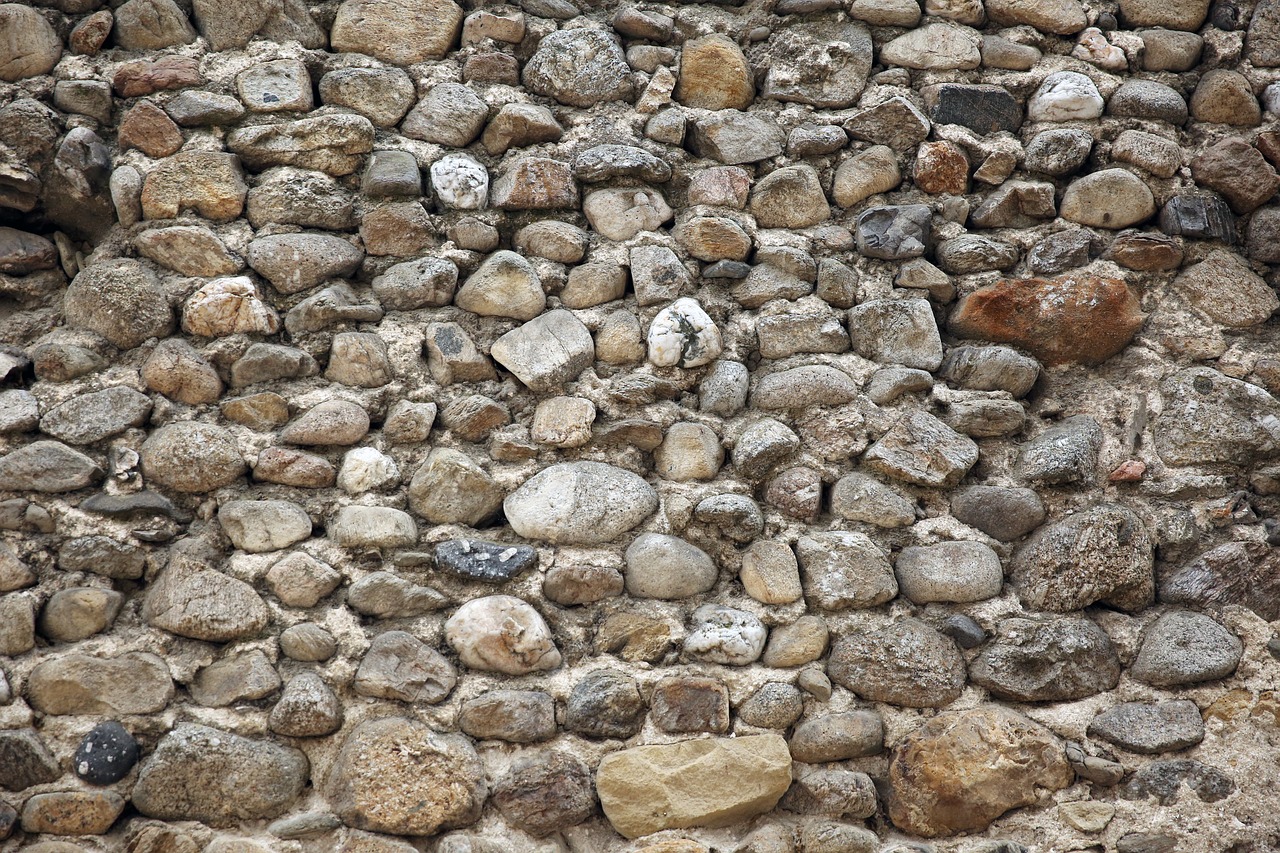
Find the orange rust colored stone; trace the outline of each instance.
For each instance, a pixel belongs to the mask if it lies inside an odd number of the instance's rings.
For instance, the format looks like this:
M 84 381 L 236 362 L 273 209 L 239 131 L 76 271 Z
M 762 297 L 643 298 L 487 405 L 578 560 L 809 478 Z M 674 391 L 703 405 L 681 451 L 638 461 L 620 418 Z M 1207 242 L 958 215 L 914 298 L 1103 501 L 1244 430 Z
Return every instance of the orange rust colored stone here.
M 135 147 L 151 158 L 162 158 L 178 152 L 183 143 L 183 136 L 178 127 L 165 112 L 149 100 L 141 100 L 122 119 L 118 132 L 118 142 L 122 150 Z
M 1113 483 L 1128 482 L 1140 482 L 1145 474 L 1146 464 L 1139 460 L 1128 460 L 1115 468 L 1108 476 L 1108 481 Z
M 145 96 L 156 91 L 185 88 L 198 85 L 204 82 L 197 59 L 170 56 L 155 61 L 139 60 L 123 64 L 113 76 L 113 86 L 118 96 L 125 98 Z
M 1141 329 L 1144 319 L 1137 294 L 1124 282 L 1118 279 L 1091 276 L 1076 273 L 1052 279 L 1005 280 L 980 288 L 961 299 L 949 322 L 949 330 L 958 337 L 1010 344 L 1023 348 L 1048 365 L 1075 363 L 1096 366 L 1121 351 Z
M 946 141 L 924 143 L 920 145 L 914 169 L 914 179 L 918 188 L 927 193 L 934 194 L 964 194 L 968 188 L 969 161 L 963 150 L 954 144 Z

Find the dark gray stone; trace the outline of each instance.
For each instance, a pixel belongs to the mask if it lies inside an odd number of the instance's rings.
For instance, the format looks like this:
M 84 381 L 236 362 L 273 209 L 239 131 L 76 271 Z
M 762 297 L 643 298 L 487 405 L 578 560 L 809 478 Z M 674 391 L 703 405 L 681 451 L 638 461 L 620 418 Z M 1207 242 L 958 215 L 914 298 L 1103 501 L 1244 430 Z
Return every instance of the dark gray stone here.
M 496 783 L 491 794 L 493 804 L 511 824 L 536 837 L 540 838 L 583 822 L 595 813 L 596 799 L 591 770 L 582 760 L 566 752 L 553 750 L 544 754 L 517 760 L 505 776 Z
M 1028 264 L 1033 271 L 1045 275 L 1050 275 L 1087 265 L 1098 252 L 1098 241 L 1094 235 L 1083 229 L 1070 229 L 1047 236 L 1033 247 L 1027 255 Z
M 1056 128 L 1038 133 L 1026 146 L 1025 166 L 1028 171 L 1062 177 L 1073 173 L 1081 167 L 1090 155 L 1094 141 L 1092 135 L 1083 130 L 1072 128 Z
M 1005 131 L 1016 134 L 1023 122 L 1023 108 L 1008 90 L 1001 86 L 982 84 L 978 85 L 942 84 L 937 89 L 937 101 L 932 111 L 933 124 L 959 124 L 979 134 L 983 135 Z
M 920 620 L 906 619 L 886 629 L 842 637 L 833 646 L 828 667 L 831 679 L 866 699 L 908 707 L 942 707 L 958 698 L 965 683 L 964 661 L 953 642 Z
M 73 769 L 76 775 L 88 783 L 96 785 L 108 785 L 123 779 L 137 762 L 140 754 L 139 746 L 131 734 L 117 721 L 106 721 L 97 725 L 81 739 L 73 759 Z
M 997 698 L 1012 701 L 1037 702 L 1065 701 L 1083 698 L 1111 689 L 1118 683 L 1121 664 L 1107 634 L 1092 621 L 1075 616 L 1040 619 L 1017 618 L 1006 620 L 999 625 L 999 636 L 970 665 L 969 678 Z
M 864 256 L 888 260 L 908 259 L 924 255 L 932 242 L 931 213 L 927 205 L 904 205 L 871 208 L 859 215 L 856 226 L 856 240 L 858 252 Z
M 1169 235 L 1221 241 L 1233 246 L 1239 242 L 1239 234 L 1234 216 L 1230 208 L 1223 199 L 1215 194 L 1197 193 L 1184 193 L 1173 196 L 1166 202 L 1159 215 L 1160 230 Z
M 437 567 L 461 577 L 492 583 L 502 583 L 536 566 L 538 562 L 537 552 L 530 546 L 495 543 L 472 539 L 462 539 L 439 543 L 435 552 Z
M 32 786 L 53 782 L 63 774 L 58 762 L 34 730 L 28 729 L 0 730 L 0 787 L 12 791 L 21 791 Z
M 626 145 L 606 144 L 593 147 L 578 154 L 573 163 L 574 175 L 580 180 L 588 182 L 598 182 L 617 177 L 629 177 L 652 183 L 660 183 L 670 180 L 672 173 L 671 167 L 662 159 L 640 148 Z
M 974 649 L 987 640 L 987 634 L 977 622 L 970 617 L 963 614 L 951 614 L 945 621 L 941 629 L 941 633 L 952 638 L 962 649 Z
M 1182 786 L 1186 785 L 1202 802 L 1211 803 L 1224 799 L 1236 790 L 1235 782 L 1223 771 L 1194 760 L 1179 759 L 1151 762 L 1140 768 L 1120 791 L 1120 795 L 1126 799 L 1134 800 L 1155 797 L 1160 805 L 1167 806 L 1180 800 Z
M 1174 611 L 1162 616 L 1146 630 L 1138 654 L 1128 672 L 1136 680 L 1158 687 L 1172 687 L 1224 678 L 1234 672 L 1242 656 L 1243 646 L 1239 638 L 1225 627 L 1206 615 L 1189 611 Z
M 1167 835 L 1152 833 L 1128 833 L 1117 840 L 1116 847 L 1117 853 L 1170 853 L 1176 849 L 1178 842 L 1176 838 Z
M 625 739 L 637 734 L 642 726 L 647 708 L 634 679 L 624 673 L 611 670 L 598 670 L 589 674 L 575 685 L 568 700 L 565 726 L 569 731 L 588 737 Z
M 178 521 L 189 520 L 190 516 L 182 511 L 169 499 L 160 493 L 148 490 L 121 495 L 101 493 L 92 496 L 80 504 L 80 509 L 114 518 L 126 518 L 149 515 L 162 515 Z
M 1031 489 L 980 485 L 966 488 L 953 494 L 951 500 L 951 512 L 957 519 L 1001 541 L 1014 541 L 1044 523 L 1046 515 L 1044 506 L 1037 494 Z
M 1181 699 L 1152 704 L 1133 702 L 1121 704 L 1095 717 L 1088 725 L 1088 734 L 1110 742 L 1133 752 L 1151 754 L 1180 750 L 1201 742 L 1206 734 L 1198 706 L 1190 700 Z

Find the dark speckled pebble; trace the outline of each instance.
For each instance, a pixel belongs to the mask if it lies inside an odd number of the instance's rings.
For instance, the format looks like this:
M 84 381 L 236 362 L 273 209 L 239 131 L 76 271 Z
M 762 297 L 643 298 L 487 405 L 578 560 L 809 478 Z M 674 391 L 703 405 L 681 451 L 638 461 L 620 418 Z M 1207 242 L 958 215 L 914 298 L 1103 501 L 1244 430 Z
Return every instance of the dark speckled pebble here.
M 491 583 L 501 583 L 535 566 L 538 558 L 535 550 L 529 546 L 494 543 L 471 539 L 462 539 L 442 543 L 435 548 L 437 567 L 459 576 Z
M 987 636 L 984 630 L 971 618 L 962 614 L 954 614 L 947 618 L 941 630 L 942 633 L 952 638 L 962 649 L 973 649 L 985 641 Z
M 18 812 L 10 805 L 0 800 L 0 841 L 9 837 L 12 833 L 18 819 Z
M 74 770 L 77 776 L 91 784 L 104 785 L 114 783 L 127 775 L 139 758 L 139 748 L 137 742 L 118 722 L 108 721 L 95 726 L 82 740 L 74 756 Z

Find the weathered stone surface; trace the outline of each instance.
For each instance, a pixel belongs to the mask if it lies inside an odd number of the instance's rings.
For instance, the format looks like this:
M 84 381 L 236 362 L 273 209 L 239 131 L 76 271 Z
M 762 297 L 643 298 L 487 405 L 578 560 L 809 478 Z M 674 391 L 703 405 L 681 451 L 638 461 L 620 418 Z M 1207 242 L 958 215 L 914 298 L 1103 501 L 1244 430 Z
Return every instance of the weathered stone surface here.
M 119 259 L 90 266 L 78 274 L 67 289 L 64 308 L 69 323 L 96 332 L 121 349 L 137 347 L 151 337 L 164 337 L 174 329 L 172 313 L 155 277 L 147 267 L 135 260 Z
M 865 86 L 872 59 L 871 37 L 864 27 L 851 23 L 821 18 L 807 21 L 797 20 L 776 29 L 770 38 L 771 57 L 761 92 L 762 96 L 782 101 L 793 101 L 823 109 L 843 109 L 853 105 Z
M 56 493 L 72 491 L 87 487 L 102 479 L 103 471 L 91 458 L 56 441 L 37 441 L 19 448 L 0 458 L 0 482 L 5 483 L 7 489 L 28 490 L 46 493 Z
M 513 596 L 495 595 L 468 601 L 449 618 L 445 625 L 446 638 L 464 664 L 473 669 L 516 675 L 554 669 L 560 666 L 562 658 L 541 615 L 527 603 Z
M 30 787 L 55 781 L 63 774 L 58 762 L 34 729 L 21 728 L 0 731 L 0 782 L 0 786 L 8 790 L 20 792 Z
M 956 485 L 978 460 L 978 447 L 968 438 L 959 434 L 933 416 L 922 412 L 914 412 L 899 419 L 866 453 L 863 458 L 867 467 L 891 477 L 918 485 L 934 487 Z
M 1120 704 L 1098 715 L 1089 723 L 1088 732 L 1091 736 L 1101 738 L 1133 752 L 1153 754 L 1179 750 L 1199 743 L 1204 737 L 1204 726 L 1198 707 L 1192 701 L 1182 699 L 1150 704 L 1134 702 Z
M 629 71 L 622 49 L 610 35 L 598 30 L 577 29 L 558 31 L 542 39 L 536 52 L 524 66 L 522 80 L 525 86 L 535 93 L 551 97 L 564 104 L 580 107 L 589 107 L 598 103 L 629 98 L 632 92 Z
M 1079 274 L 1050 279 L 1007 280 L 980 288 L 961 300 L 949 321 L 949 330 L 962 337 L 1014 344 L 1027 350 L 1047 364 L 1078 362 L 1090 365 L 1099 364 L 1122 350 L 1139 330 L 1144 320 L 1137 297 L 1129 286 L 1121 280 Z
M 558 309 L 543 314 L 500 337 L 491 347 L 491 356 L 533 391 L 556 391 L 565 384 L 573 381 L 593 362 L 595 353 L 594 342 L 587 328 L 574 314 L 562 309 Z
M 1280 600 L 1275 595 L 1280 582 L 1280 568 L 1270 546 L 1260 542 L 1229 542 L 1210 549 L 1180 566 L 1167 568 L 1158 575 L 1158 596 L 1161 601 L 1199 608 L 1236 604 L 1247 607 L 1268 621 L 1280 618 Z
M 185 151 L 165 159 L 147 173 L 140 198 L 144 219 L 172 219 L 186 209 L 216 222 L 229 221 L 241 215 L 244 209 L 247 194 L 239 159 L 233 154 L 209 151 Z
M 460 730 L 474 738 L 506 741 L 512 743 L 528 743 L 548 740 L 556 735 L 555 703 L 550 695 L 541 691 L 493 690 L 463 703 L 458 720 Z
M 493 803 L 509 822 L 536 837 L 543 837 L 586 821 L 595 811 L 596 799 L 589 767 L 580 759 L 566 752 L 555 750 L 517 761 L 506 775 L 495 784 L 491 795 Z
M 1163 615 L 1144 632 L 1141 646 L 1129 672 L 1133 679 L 1159 687 L 1171 687 L 1220 679 L 1234 672 L 1242 656 L 1243 644 L 1237 636 L 1223 625 L 1206 615 L 1189 611 L 1173 611 Z
M 615 829 L 629 839 L 670 828 L 729 825 L 772 809 L 791 784 L 791 758 L 784 741 L 779 735 L 756 735 L 730 739 L 694 740 L 668 745 L 636 747 L 608 754 L 597 769 L 596 788 L 606 816 Z
M 1118 505 L 1104 504 L 1040 529 L 1015 555 L 1011 570 L 1025 604 L 1036 609 L 1063 612 L 1079 610 L 1097 601 L 1132 613 L 1151 604 L 1154 595 L 1153 544 L 1142 520 L 1131 511 Z
M 143 444 L 140 452 L 143 475 L 161 487 L 187 493 L 208 491 L 236 482 L 247 467 L 231 434 L 219 426 L 196 422 L 169 424 L 154 431 Z
M 676 101 L 688 107 L 710 110 L 734 109 L 745 110 L 754 99 L 755 89 L 750 67 L 737 44 L 724 35 L 715 34 L 688 41 L 681 50 L 679 79 L 673 94 Z
M 1165 405 L 1155 424 L 1156 448 L 1164 462 L 1173 465 L 1189 465 L 1216 462 L 1245 464 L 1256 458 L 1273 456 L 1280 448 L 1280 433 L 1274 425 L 1276 417 L 1280 417 L 1280 404 L 1259 386 L 1228 377 L 1208 367 L 1196 367 L 1180 371 L 1167 378 L 1160 386 Z
M 954 642 L 919 620 L 907 619 L 883 630 L 842 637 L 833 644 L 829 668 L 832 679 L 866 699 L 908 707 L 943 707 L 958 698 L 965 682 L 964 662 Z
M 1013 701 L 1067 701 L 1091 696 L 1114 687 L 1119 679 L 1121 664 L 1107 634 L 1095 622 L 1079 617 L 1049 617 L 1044 619 L 1021 618 L 1008 619 L 999 624 L 999 635 L 970 665 L 969 678 L 997 698 Z
M 913 834 L 932 837 L 982 829 L 1008 810 L 1036 802 L 1039 789 L 1056 790 L 1067 786 L 1074 779 L 1061 743 L 1051 732 L 1014 711 L 996 706 L 983 706 L 970 710 L 941 714 L 906 736 L 896 749 L 889 767 L 889 815 L 895 825 Z
M 238 702 L 262 699 L 279 691 L 281 680 L 271 663 L 261 651 L 251 651 L 221 659 L 201 670 L 189 686 L 192 697 L 200 704 L 210 707 L 224 707 Z
M 215 642 L 225 642 L 255 635 L 268 624 L 269 613 L 265 603 L 249 584 L 187 559 L 171 560 L 169 566 L 151 586 L 143 606 L 142 614 L 147 623 L 182 636 Z
M 844 531 L 813 532 L 799 539 L 795 546 L 806 598 L 821 610 L 836 611 L 877 606 L 892 599 L 899 591 L 888 557 L 863 533 Z
M 164 709 L 174 695 L 174 686 L 167 667 L 161 659 L 149 653 L 130 652 L 113 658 L 98 658 L 80 654 L 72 654 L 43 662 L 32 671 L 28 685 L 28 696 L 33 706 L 45 714 L 103 714 L 110 715 L 155 713 Z
M 275 817 L 285 812 L 299 796 L 309 776 L 309 764 L 304 754 L 295 749 L 244 737 L 201 725 L 183 723 L 167 734 L 143 765 L 131 796 L 133 804 L 143 815 L 168 820 L 197 820 L 217 826 L 232 825 L 239 821 Z
M 782 153 L 785 137 L 783 132 L 777 125 L 755 115 L 734 110 L 720 110 L 700 117 L 694 122 L 692 140 L 694 150 L 702 156 L 714 159 L 725 165 L 732 165 L 758 162 Z
M 0 4 L 0 30 L 3 34 L 0 44 L 0 80 L 11 82 L 48 73 L 54 68 L 62 53 L 61 41 L 51 25 L 33 9 L 17 3 Z
M 456 735 L 440 735 L 423 723 L 397 716 L 360 723 L 347 737 L 326 779 L 326 792 L 338 816 L 348 825 L 378 832 L 419 836 L 431 835 L 443 829 L 469 825 L 478 819 L 487 793 L 481 761 L 466 738 Z
M 1239 215 L 1248 214 L 1272 198 L 1280 187 L 1280 177 L 1259 150 L 1240 138 L 1229 138 L 1207 148 L 1191 161 L 1192 176 L 1198 185 L 1217 191 L 1225 197 L 1234 212 Z
M 453 666 L 438 652 L 404 631 L 385 631 L 375 637 L 356 672 L 352 687 L 359 695 L 397 700 L 412 703 L 433 704 L 443 701 L 456 686 L 457 674 Z
M 333 23 L 330 39 L 333 49 L 339 52 L 367 53 L 382 61 L 397 65 L 409 65 L 431 59 L 441 59 L 455 42 L 463 19 L 463 10 L 450 0 L 429 0 L 423 5 L 412 5 L 399 0 L 345 0 L 339 8 Z
M 927 546 L 913 546 L 903 549 L 895 559 L 895 571 L 901 593 L 919 605 L 936 601 L 949 602 L 979 601 L 999 595 L 1003 580 L 1003 570 L 998 556 L 990 547 L 978 542 L 953 541 Z

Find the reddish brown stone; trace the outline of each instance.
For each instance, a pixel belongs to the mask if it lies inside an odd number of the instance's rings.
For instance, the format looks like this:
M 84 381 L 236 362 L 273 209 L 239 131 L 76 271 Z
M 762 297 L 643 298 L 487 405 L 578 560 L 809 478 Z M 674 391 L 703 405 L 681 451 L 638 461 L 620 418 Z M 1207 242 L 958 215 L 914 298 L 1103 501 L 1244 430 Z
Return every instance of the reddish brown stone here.
M 1193 178 L 1197 184 L 1217 191 L 1225 197 L 1235 213 L 1241 215 L 1249 213 L 1272 198 L 1280 187 L 1280 176 L 1259 150 L 1239 138 L 1230 138 L 1210 147 L 1192 161 L 1191 168 Z
M 420 203 L 415 201 L 389 204 L 370 210 L 361 220 L 360 235 L 368 255 L 385 256 L 417 256 L 436 242 L 436 233 L 425 210 Z
M 178 127 L 166 113 L 149 100 L 142 100 L 126 113 L 119 126 L 118 141 L 122 150 L 135 148 L 152 158 L 163 158 L 175 153 L 182 146 L 183 137 Z
M 1273 166 L 1280 166 L 1280 131 L 1271 130 L 1259 133 L 1255 142 L 1256 147 Z
M 120 97 L 141 97 L 160 90 L 180 89 L 200 85 L 204 82 L 197 60 L 183 57 L 166 57 L 155 61 L 139 60 L 124 64 L 116 72 L 113 78 L 113 86 Z
M 78 55 L 95 55 L 104 43 L 112 28 L 114 21 L 112 13 L 107 10 L 100 10 L 86 17 L 73 28 L 68 39 L 72 53 Z
M 705 677 L 667 677 L 655 684 L 651 706 L 651 715 L 657 728 L 673 733 L 710 732 L 723 733 L 729 729 L 729 700 L 727 687 L 717 679 Z
M 954 144 L 946 141 L 924 142 L 919 147 L 914 169 L 914 179 L 917 187 L 930 194 L 962 194 L 967 191 L 969 163 L 964 151 Z
M 492 191 L 492 203 L 495 208 L 512 210 L 577 208 L 579 204 L 579 195 L 571 166 L 567 163 L 547 158 L 529 157 L 517 162 L 495 181 Z
M 1052 279 L 1005 280 L 978 289 L 961 300 L 949 321 L 950 331 L 959 337 L 1013 344 L 1023 348 L 1049 365 L 1077 362 L 1088 365 L 1098 365 L 1122 350 L 1140 329 L 1144 320 L 1137 295 L 1124 281 L 1078 274 L 1070 274 Z
M 1108 476 L 1108 481 L 1113 483 L 1126 482 L 1138 482 L 1142 480 L 1146 469 L 1145 463 L 1140 460 L 1128 460 L 1115 468 Z
M 334 485 L 336 472 L 332 464 L 323 458 L 306 452 L 280 447 L 269 447 L 260 452 L 253 470 L 254 479 L 261 482 L 269 482 L 305 488 L 324 488 Z
M 889 817 L 897 827 L 913 835 L 932 837 L 982 829 L 1010 809 L 1035 803 L 1038 788 L 1059 789 L 1067 786 L 1074 778 L 1062 744 L 1049 730 L 1011 710 L 994 706 L 985 706 L 966 711 L 940 714 L 903 738 L 893 756 L 889 770 Z
M 1152 232 L 1133 232 L 1119 235 L 1107 252 L 1105 257 L 1126 268 L 1142 271 L 1162 271 L 1176 269 L 1182 264 L 1184 253 L 1181 244 L 1176 238 Z

